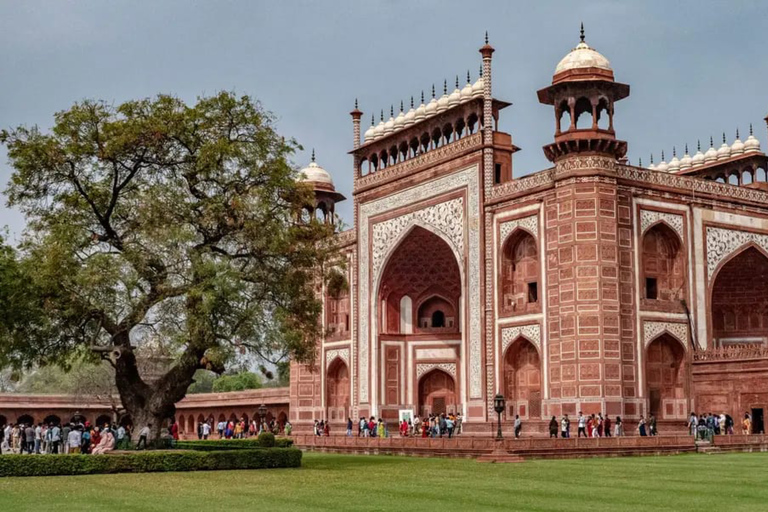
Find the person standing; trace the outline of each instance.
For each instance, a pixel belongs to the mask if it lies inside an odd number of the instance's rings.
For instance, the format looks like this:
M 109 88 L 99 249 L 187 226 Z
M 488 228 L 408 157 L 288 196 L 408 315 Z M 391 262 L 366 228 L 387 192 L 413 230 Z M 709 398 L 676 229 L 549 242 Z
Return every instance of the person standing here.
M 347 422 L 347 431 L 346 433 L 347 437 L 352 437 L 353 426 L 353 422 L 351 419 L 351 417 L 348 417 Z
M 745 413 L 744 420 L 743 418 L 742 425 L 742 431 L 744 435 L 748 435 L 752 433 L 751 423 L 751 419 L 749 413 Z
M 624 435 L 622 420 L 620 416 L 617 416 L 615 425 L 614 430 L 615 437 L 620 437 Z
M 450 416 L 445 419 L 445 421 L 448 434 L 448 438 L 452 438 L 454 433 L 455 423 L 452 417 Z
M 34 454 L 40 454 L 41 447 L 42 443 L 42 424 L 38 423 L 34 430 Z
M 611 422 L 610 418 L 607 414 L 606 416 L 603 423 L 603 428 L 605 437 L 611 437 Z
M 521 431 L 522 427 L 522 422 L 519 416 L 520 415 L 515 415 L 514 428 L 514 434 L 515 438 L 519 438 L 520 436 Z
M 640 436 L 643 437 L 647 436 L 646 427 L 646 422 L 644 416 L 641 415 L 638 424 L 638 431 Z
M 67 443 L 68 447 L 67 452 L 69 454 L 79 454 L 81 450 L 82 438 L 82 434 L 79 426 L 71 429 L 67 437 Z
M 32 454 L 35 447 L 35 429 L 31 423 L 25 427 L 24 432 L 25 440 L 25 444 L 26 450 L 28 454 Z
M 577 437 L 581 437 L 583 433 L 584 437 L 588 437 L 586 431 L 586 418 L 584 417 L 582 412 L 580 410 L 578 418 L 578 428 Z
M 51 453 L 55 454 L 59 454 L 59 447 L 62 440 L 60 427 L 56 424 L 51 424 L 49 428 L 48 434 L 50 441 Z
M 562 417 L 561 422 L 561 432 L 562 438 L 566 438 L 568 437 L 567 426 L 567 415 Z
M 558 423 L 555 416 L 552 416 L 551 420 L 549 424 L 549 437 L 552 438 L 557 438 L 558 436 Z
M 650 435 L 652 436 L 656 436 L 657 434 L 657 421 L 655 416 L 652 412 L 649 417 L 649 427 Z
M 211 432 L 211 426 L 209 422 L 205 421 L 201 423 L 202 431 L 202 439 L 207 440 Z

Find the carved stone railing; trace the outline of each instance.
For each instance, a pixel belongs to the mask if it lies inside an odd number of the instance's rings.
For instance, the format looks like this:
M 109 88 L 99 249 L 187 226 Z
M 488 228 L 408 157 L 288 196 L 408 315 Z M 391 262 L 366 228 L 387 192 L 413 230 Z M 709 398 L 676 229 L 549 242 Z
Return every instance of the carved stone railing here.
M 447 158 L 471 149 L 478 148 L 482 145 L 482 132 L 477 132 L 440 147 L 426 152 L 412 158 L 371 173 L 359 178 L 356 182 L 355 187 L 355 193 L 364 190 L 375 184 L 380 184 L 394 180 L 398 178 L 409 174 L 416 169 L 423 168 Z
M 709 350 L 694 352 L 693 357 L 693 361 L 726 361 L 750 359 L 768 359 L 768 347 L 761 344 L 740 344 L 720 348 L 708 349 Z

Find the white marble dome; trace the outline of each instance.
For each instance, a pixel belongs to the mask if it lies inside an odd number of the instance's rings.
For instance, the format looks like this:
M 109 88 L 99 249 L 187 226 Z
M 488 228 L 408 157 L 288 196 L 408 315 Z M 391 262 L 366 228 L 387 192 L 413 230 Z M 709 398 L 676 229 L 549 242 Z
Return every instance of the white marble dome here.
M 609 60 L 590 46 L 583 40 L 557 64 L 554 75 L 556 75 L 565 71 L 576 69 L 595 68 L 612 71 Z
M 696 154 L 692 157 L 692 159 L 691 163 L 693 167 L 697 167 L 704 164 L 705 159 L 705 155 L 701 151 L 699 145 L 699 147 Z
M 717 151 L 717 160 L 724 160 L 730 158 L 731 154 L 731 150 L 730 146 L 726 143 L 724 138 L 723 143 Z
M 314 161 L 314 150 L 312 160 L 309 165 L 300 170 L 299 173 L 298 181 L 303 182 L 324 184 L 333 188 L 334 186 L 333 180 L 328 172 Z

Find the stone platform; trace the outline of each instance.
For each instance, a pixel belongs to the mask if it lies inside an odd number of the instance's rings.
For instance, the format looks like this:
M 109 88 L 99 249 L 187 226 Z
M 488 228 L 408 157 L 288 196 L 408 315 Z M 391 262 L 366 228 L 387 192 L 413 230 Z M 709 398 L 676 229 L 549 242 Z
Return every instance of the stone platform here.
M 506 438 L 499 442 L 492 438 L 468 437 L 460 436 L 452 438 L 411 438 L 407 437 L 367 438 L 338 436 L 320 437 L 308 435 L 293 436 L 295 445 L 302 449 L 325 452 L 363 454 L 385 454 L 430 457 L 488 458 L 495 453 L 504 453 L 514 457 L 531 458 L 576 458 L 600 456 L 657 455 L 696 452 L 697 448 L 693 438 L 689 436 L 675 436 L 600 438 L 572 438 L 568 439 L 530 438 Z

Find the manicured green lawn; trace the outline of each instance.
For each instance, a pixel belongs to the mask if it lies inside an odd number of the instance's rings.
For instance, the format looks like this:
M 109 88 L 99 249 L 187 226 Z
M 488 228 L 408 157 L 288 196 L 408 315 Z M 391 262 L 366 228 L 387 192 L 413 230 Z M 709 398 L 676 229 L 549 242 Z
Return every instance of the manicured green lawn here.
M 696 510 L 703 511 L 768 510 L 768 454 L 694 455 L 530 461 L 519 464 L 484 464 L 469 460 L 407 458 L 391 456 L 356 456 L 306 453 L 302 469 L 238 471 L 0 479 L 0 511 L 118 511 L 263 510 L 274 512 L 297 510 L 327 510 L 336 512 L 348 510 L 426 511 L 523 510 L 578 511 L 625 511 Z

